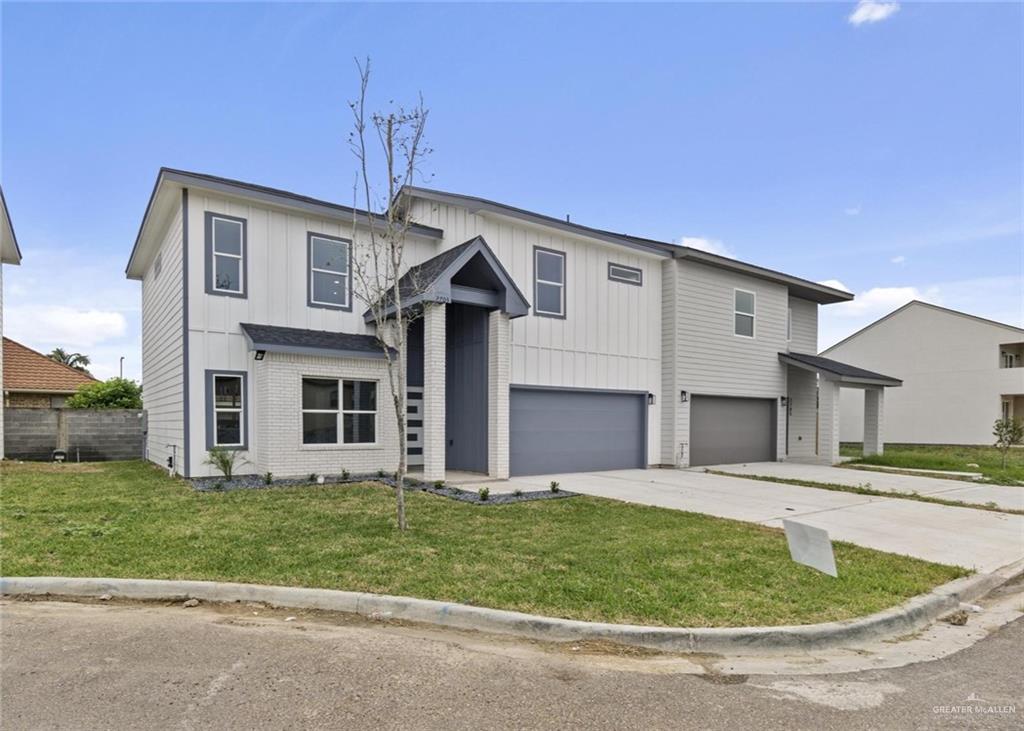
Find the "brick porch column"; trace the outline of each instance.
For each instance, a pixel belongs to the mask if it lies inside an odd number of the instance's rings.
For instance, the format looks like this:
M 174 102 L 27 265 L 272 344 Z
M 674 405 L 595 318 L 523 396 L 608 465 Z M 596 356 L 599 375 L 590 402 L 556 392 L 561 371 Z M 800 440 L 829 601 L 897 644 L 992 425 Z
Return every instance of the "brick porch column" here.
M 864 418 L 863 441 L 863 456 L 883 454 L 884 445 L 883 430 L 884 408 L 884 388 L 867 388 L 864 394 Z
M 423 473 L 425 481 L 445 480 L 446 400 L 446 306 L 442 304 L 431 304 L 426 307 L 424 314 L 423 462 Z
M 838 382 L 819 378 L 818 388 L 819 396 L 819 435 L 818 462 L 829 465 L 838 464 L 840 457 L 839 450 L 840 404 L 840 387 Z
M 509 404 L 510 366 L 510 335 L 511 325 L 509 316 L 498 309 L 489 314 L 488 333 L 488 472 L 490 477 L 498 479 L 507 479 L 509 475 Z

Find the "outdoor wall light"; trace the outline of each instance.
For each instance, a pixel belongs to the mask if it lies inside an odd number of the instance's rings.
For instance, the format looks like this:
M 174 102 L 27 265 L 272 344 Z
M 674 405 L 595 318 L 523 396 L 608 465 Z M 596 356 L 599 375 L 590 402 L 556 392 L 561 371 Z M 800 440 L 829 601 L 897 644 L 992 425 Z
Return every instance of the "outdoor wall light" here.
M 788 402 L 788 398 L 785 396 L 780 396 L 779 398 L 780 406 L 785 406 Z
M 651 393 L 648 393 L 647 401 L 648 405 L 654 405 L 656 402 L 655 394 Z
M 688 401 L 688 395 L 687 391 L 683 390 L 680 393 L 680 400 L 683 404 L 684 403 Z
M 255 360 L 257 361 L 261 361 L 264 359 L 266 352 L 265 350 L 257 350 L 255 353 Z

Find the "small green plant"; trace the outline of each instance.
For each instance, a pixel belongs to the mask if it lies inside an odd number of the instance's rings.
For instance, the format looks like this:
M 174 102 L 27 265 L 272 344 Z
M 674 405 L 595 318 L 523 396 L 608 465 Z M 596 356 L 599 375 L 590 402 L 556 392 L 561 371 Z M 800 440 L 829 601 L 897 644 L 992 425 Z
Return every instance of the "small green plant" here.
M 559 482 L 555 481 L 551 481 L 550 484 L 550 492 L 555 493 L 559 492 L 560 486 Z
M 341 476 L 343 480 L 347 480 L 350 478 L 350 474 L 349 470 L 345 469 L 343 469 L 341 475 Z
M 513 491 L 513 495 L 517 497 L 521 497 L 523 493 L 522 490 L 517 488 Z
M 436 480 L 433 484 L 434 488 L 437 489 L 442 489 L 445 485 L 445 484 L 444 480 Z
M 996 438 L 994 446 L 1000 450 L 1002 458 L 1002 468 L 1006 468 L 1007 457 L 1009 451 L 1013 446 L 1020 445 L 1024 440 L 1024 422 L 1015 418 L 1003 418 L 996 421 L 994 425 L 993 434 Z
M 380 478 L 385 478 L 386 474 L 385 470 L 381 469 L 380 468 L 377 472 L 377 476 Z
M 273 476 L 272 472 L 267 471 L 263 476 L 263 481 L 265 485 L 271 485 L 273 481 Z
M 311 473 L 308 479 L 310 483 L 316 483 L 317 481 L 317 477 L 318 477 L 316 473 Z
M 487 501 L 489 498 L 489 487 L 484 487 L 479 489 L 478 494 L 480 501 Z
M 218 481 L 213 484 L 212 489 L 215 491 L 222 491 L 224 487 L 223 483 L 219 481 Z
M 220 472 L 226 480 L 231 481 L 237 464 L 247 461 L 240 458 L 237 451 L 221 447 L 212 447 L 208 452 L 208 456 L 204 464 L 212 466 Z

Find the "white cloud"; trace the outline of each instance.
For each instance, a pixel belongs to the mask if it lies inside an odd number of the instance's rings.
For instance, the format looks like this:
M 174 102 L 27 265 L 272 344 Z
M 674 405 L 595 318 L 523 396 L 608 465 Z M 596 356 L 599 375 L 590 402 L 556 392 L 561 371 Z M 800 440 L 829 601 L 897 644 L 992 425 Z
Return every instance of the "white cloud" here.
M 126 318 L 118 311 L 82 310 L 60 305 L 34 304 L 10 307 L 5 312 L 5 330 L 12 339 L 62 344 L 62 347 L 90 347 L 125 335 L 127 327 Z
M 888 18 L 898 11 L 900 6 L 898 2 L 878 2 L 875 0 L 859 0 L 858 4 L 847 19 L 849 23 L 855 26 L 859 26 L 865 23 L 876 23 Z
M 862 210 L 860 204 L 855 206 L 851 206 L 844 209 L 845 215 L 850 216 L 856 216 L 860 214 Z
M 852 290 L 839 280 L 833 279 L 818 282 L 818 284 L 840 290 L 852 293 Z
M 718 240 L 701 237 L 684 236 L 677 242 L 683 246 L 730 258 L 736 258 L 733 252 L 722 241 Z
M 907 257 L 903 255 L 898 255 L 891 258 L 890 261 L 893 264 L 899 265 L 905 263 L 907 259 Z

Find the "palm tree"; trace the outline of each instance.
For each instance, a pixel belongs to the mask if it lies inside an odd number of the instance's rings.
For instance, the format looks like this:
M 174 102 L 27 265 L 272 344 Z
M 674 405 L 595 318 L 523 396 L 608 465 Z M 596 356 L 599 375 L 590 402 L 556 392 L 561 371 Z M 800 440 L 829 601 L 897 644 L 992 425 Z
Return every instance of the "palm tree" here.
M 78 353 L 70 353 L 61 348 L 56 348 L 48 354 L 49 358 L 57 362 L 88 374 L 87 368 L 90 364 L 90 358 L 86 355 Z

